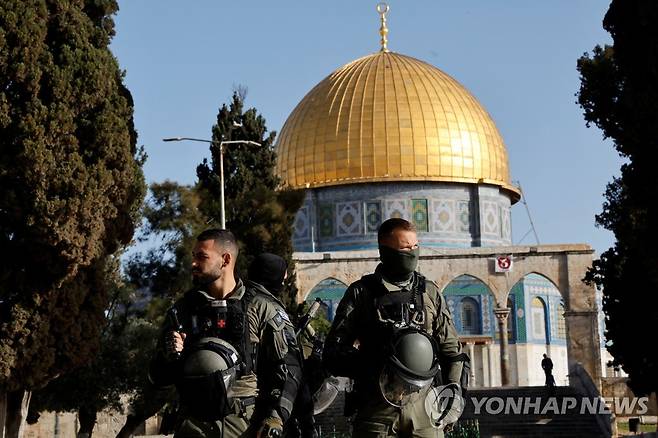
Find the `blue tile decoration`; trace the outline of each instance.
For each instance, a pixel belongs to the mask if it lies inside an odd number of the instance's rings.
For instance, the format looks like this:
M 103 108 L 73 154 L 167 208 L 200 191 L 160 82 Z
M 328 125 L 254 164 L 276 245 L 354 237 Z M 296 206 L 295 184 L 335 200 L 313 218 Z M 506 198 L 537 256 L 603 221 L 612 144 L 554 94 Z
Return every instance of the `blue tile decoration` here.
M 505 240 L 511 240 L 511 209 L 506 207 L 500 209 L 502 218 L 501 219 L 502 226 L 501 229 L 502 236 L 501 237 Z
M 454 200 L 434 200 L 432 203 L 432 231 L 437 232 L 451 232 L 455 230 L 455 221 Z
M 366 233 L 376 233 L 382 221 L 382 215 L 381 202 L 377 201 L 373 202 L 366 202 Z
M 309 230 L 309 210 L 308 206 L 302 206 L 299 210 L 296 216 L 294 226 L 294 239 L 309 239 L 310 235 Z
M 362 233 L 362 216 L 360 208 L 360 203 L 356 202 L 348 202 L 344 203 L 336 203 L 337 211 L 337 215 L 336 219 L 337 227 L 337 236 L 347 236 L 358 235 Z
M 500 224 L 497 204 L 492 202 L 483 202 L 483 206 L 481 214 L 481 220 L 484 227 L 484 233 L 486 234 L 499 235 L 500 231 Z
M 470 221 L 471 223 L 470 214 L 470 209 L 469 202 L 465 201 L 459 201 L 457 205 L 458 205 L 457 213 L 458 225 L 457 229 L 459 232 L 466 233 L 470 232 Z
M 320 204 L 318 210 L 318 223 L 319 233 L 320 237 L 334 237 L 334 203 L 326 203 L 324 204 Z
M 326 278 L 313 287 L 307 296 L 305 301 L 309 303 L 313 302 L 316 298 L 320 298 L 328 307 L 327 314 L 327 318 L 329 321 L 333 321 L 336 309 L 348 286 L 335 278 Z
M 408 219 L 409 217 L 407 211 L 406 202 L 403 200 L 387 200 L 386 203 L 386 215 L 385 219 L 392 218 L 399 218 Z
M 476 190 L 466 184 L 418 182 L 395 182 L 389 183 L 355 184 L 325 187 L 308 190 L 304 206 L 307 210 L 299 210 L 293 233 L 293 244 L 296 251 L 331 251 L 377 249 L 376 230 L 383 221 L 391 217 L 400 217 L 417 223 L 422 233 L 422 243 L 424 247 L 447 248 L 465 248 L 473 246 L 494 246 L 511 244 L 510 239 L 501 237 L 502 229 L 509 212 L 510 199 L 501 191 L 480 187 Z M 482 215 L 485 207 L 496 213 L 497 234 L 487 233 Z M 414 205 L 411 200 L 423 201 L 420 206 L 418 202 Z M 476 218 L 475 211 L 482 217 Z M 312 233 L 314 242 L 309 241 Z M 428 222 L 425 227 L 425 214 Z
M 526 320 L 526 313 L 524 295 L 524 290 L 522 282 L 518 282 L 512 289 L 510 294 L 515 297 L 516 311 L 514 317 L 517 323 L 516 326 L 517 342 L 525 343 L 527 341 Z

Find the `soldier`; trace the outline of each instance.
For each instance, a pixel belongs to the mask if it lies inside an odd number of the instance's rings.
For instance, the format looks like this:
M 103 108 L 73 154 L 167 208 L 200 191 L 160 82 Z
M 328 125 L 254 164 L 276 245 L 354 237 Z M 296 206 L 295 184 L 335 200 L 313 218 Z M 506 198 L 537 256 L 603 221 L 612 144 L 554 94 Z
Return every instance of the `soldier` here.
M 278 297 L 283 290 L 284 282 L 287 277 L 287 264 L 285 260 L 277 255 L 269 253 L 262 253 L 255 257 L 249 268 L 249 284 L 253 284 L 254 288 L 263 288 Z M 300 382 L 291 417 L 285 428 L 284 434 L 285 438 L 312 438 L 317 437 L 314 424 L 313 411 L 313 402 L 308 383 L 305 377 Z M 300 362 L 303 362 L 302 342 L 299 342 L 300 350 Z M 295 331 L 299 331 L 298 326 Z M 306 327 L 311 330 L 310 326 Z
M 280 302 L 264 288 L 254 283 L 245 284 L 233 276 L 238 249 L 235 237 L 227 230 L 209 229 L 199 235 L 193 252 L 192 273 L 195 287 L 174 304 L 163 327 L 161 340 L 149 373 L 150 382 L 157 388 L 175 384 L 180 398 L 181 410 L 174 437 L 259 437 L 280 436 L 285 422 L 290 416 L 301 374 L 294 329 Z
M 328 371 L 334 375 L 348 377 L 354 380 L 354 391 L 346 401 L 346 411 L 354 410 L 353 435 L 359 437 L 433 437 L 443 433 L 437 430 L 436 418 L 430 418 L 425 405 L 433 386 L 439 382 L 460 384 L 463 361 L 468 359 L 462 353 L 450 312 L 436 285 L 415 271 L 420 253 L 415 226 L 406 220 L 394 218 L 383 222 L 378 231 L 380 262 L 373 274 L 367 275 L 350 285 L 341 301 L 325 343 L 323 360 Z

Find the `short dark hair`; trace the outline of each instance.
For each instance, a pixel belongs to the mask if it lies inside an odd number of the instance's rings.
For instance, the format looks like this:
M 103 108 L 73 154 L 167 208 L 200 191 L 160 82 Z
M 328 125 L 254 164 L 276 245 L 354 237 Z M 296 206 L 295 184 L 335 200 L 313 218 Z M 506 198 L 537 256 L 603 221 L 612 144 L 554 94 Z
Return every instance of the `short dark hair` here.
M 382 243 L 382 241 L 387 239 L 392 236 L 394 231 L 400 229 L 406 231 L 410 231 L 417 232 L 416 226 L 412 223 L 404 219 L 400 218 L 390 218 L 381 224 L 378 230 L 378 243 Z
M 199 234 L 197 237 L 198 242 L 210 240 L 214 241 L 216 245 L 228 251 L 235 258 L 237 258 L 239 250 L 236 237 L 233 233 L 228 230 L 214 228 L 212 229 L 208 229 Z

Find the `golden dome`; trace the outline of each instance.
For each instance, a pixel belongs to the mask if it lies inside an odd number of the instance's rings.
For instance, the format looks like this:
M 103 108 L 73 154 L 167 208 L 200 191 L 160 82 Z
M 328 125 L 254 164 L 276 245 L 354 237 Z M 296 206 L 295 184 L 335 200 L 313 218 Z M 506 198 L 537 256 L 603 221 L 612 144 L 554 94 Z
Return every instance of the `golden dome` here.
M 520 191 L 510 183 L 507 152 L 500 134 L 491 118 L 475 98 L 459 83 L 437 68 L 414 58 L 387 51 L 382 51 L 354 61 L 336 70 L 312 89 L 295 108 L 283 126 L 277 141 L 278 157 L 276 170 L 285 185 L 294 188 L 330 186 L 355 183 L 401 181 L 434 181 L 493 184 L 502 187 L 516 202 Z

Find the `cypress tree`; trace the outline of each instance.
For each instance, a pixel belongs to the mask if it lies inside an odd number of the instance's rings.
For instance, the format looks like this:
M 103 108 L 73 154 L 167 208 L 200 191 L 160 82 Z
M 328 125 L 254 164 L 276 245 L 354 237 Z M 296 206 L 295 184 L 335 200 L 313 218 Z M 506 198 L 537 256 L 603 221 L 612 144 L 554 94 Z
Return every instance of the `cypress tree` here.
M 115 0 L 6 0 L 0 6 L 0 187 L 0 391 L 22 391 L 41 386 L 54 377 L 89 361 L 96 352 L 109 296 L 105 280 L 105 268 L 120 248 L 131 240 L 145 190 L 142 171 L 143 155 L 136 146 L 137 135 L 133 124 L 133 100 L 123 83 L 123 74 L 109 48 L 114 31 L 112 16 L 118 8 Z

